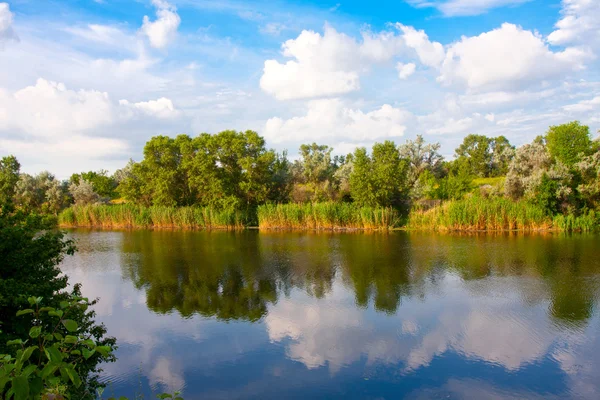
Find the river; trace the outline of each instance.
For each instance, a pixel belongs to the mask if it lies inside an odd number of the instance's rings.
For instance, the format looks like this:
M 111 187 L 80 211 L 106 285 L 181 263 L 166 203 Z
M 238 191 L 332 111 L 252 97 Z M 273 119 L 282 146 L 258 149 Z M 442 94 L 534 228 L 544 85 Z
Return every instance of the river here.
M 96 308 L 98 319 L 118 341 L 117 362 L 105 365 L 102 379 L 108 383 L 106 395 L 154 398 L 158 392 L 181 390 L 184 399 L 295 399 L 319 398 L 422 399 L 495 399 L 550 398 L 600 399 L 600 319 L 598 309 L 600 290 L 600 237 L 592 235 L 536 234 L 461 235 L 396 232 L 392 233 L 236 232 L 212 231 L 100 231 L 80 229 L 70 231 L 80 250 L 60 266 L 73 282 L 82 282 L 84 296 L 101 298 Z

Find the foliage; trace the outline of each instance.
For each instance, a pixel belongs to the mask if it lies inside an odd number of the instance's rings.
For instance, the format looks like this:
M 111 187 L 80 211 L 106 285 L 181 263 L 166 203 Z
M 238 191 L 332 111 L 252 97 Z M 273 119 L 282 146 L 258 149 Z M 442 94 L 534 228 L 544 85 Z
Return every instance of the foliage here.
M 429 172 L 435 177 L 441 176 L 443 172 L 442 170 L 443 158 L 439 152 L 441 146 L 439 143 L 427 144 L 422 135 L 418 135 L 414 141 L 409 140 L 404 144 L 399 147 L 399 153 L 401 158 L 407 160 L 409 165 L 408 177 L 408 185 L 413 188 L 423 173 Z M 420 197 L 417 195 L 411 197 Z
M 17 182 L 14 197 L 14 203 L 19 207 L 27 211 L 32 212 L 56 214 L 71 203 L 71 197 L 65 182 L 61 182 L 48 172 L 44 171 L 34 176 L 27 174 L 20 174 L 19 181 Z
M 116 190 L 118 183 L 117 178 L 109 176 L 107 170 L 102 170 L 95 172 L 96 171 L 83 172 L 79 174 L 73 174 L 69 181 L 72 184 L 79 184 L 83 179 L 92 185 L 93 189 L 99 196 L 107 198 L 115 198 L 117 194 Z
M 17 338 L 7 342 L 7 346 L 14 348 L 7 354 L 0 354 L 0 394 L 4 393 L 4 398 L 18 400 L 35 399 L 41 396 L 59 395 L 68 399 L 78 399 L 82 395 L 94 399 L 96 394 L 75 391 L 83 386 L 85 377 L 80 376 L 81 369 L 79 365 L 95 356 L 104 359 L 111 359 L 113 348 L 109 345 L 102 345 L 97 343 L 94 336 L 80 327 L 73 316 L 85 314 L 92 304 L 88 299 L 79 297 L 70 297 L 60 302 L 59 307 L 43 306 L 43 297 L 28 297 L 30 308 L 22 309 L 15 313 L 17 317 L 28 316 L 27 320 L 33 323 L 25 339 Z
M 222 210 L 209 207 L 177 207 L 155 206 L 146 207 L 128 204 L 120 205 L 99 205 L 75 206 L 64 210 L 58 217 L 60 226 L 71 227 L 79 226 L 84 227 L 124 228 L 179 228 L 196 229 L 209 228 L 232 229 L 252 225 L 257 223 L 254 211 L 232 210 L 228 209 Z
M 504 136 L 500 136 L 495 138 L 489 138 L 485 136 L 472 134 L 465 137 L 464 141 L 455 151 L 457 165 L 461 165 L 466 164 L 470 174 L 482 177 L 499 176 L 506 173 L 514 148 Z
M 0 214 L 0 254 L 0 319 L 2 323 L 2 331 L 0 335 L 0 353 L 11 354 L 6 344 L 9 339 L 20 338 L 27 338 L 31 327 L 31 316 L 17 319 L 16 314 L 19 309 L 29 306 L 28 297 L 42 298 L 45 306 L 59 308 L 62 302 L 74 297 L 80 297 L 80 287 L 75 284 L 71 292 L 67 292 L 67 279 L 57 267 L 65 255 L 71 254 L 75 251 L 73 242 L 65 239 L 63 232 L 55 230 L 55 218 L 33 214 L 27 214 L 21 210 L 16 211 L 9 205 L 3 205 Z M 101 354 L 96 354 L 77 365 L 75 369 L 83 383 L 81 387 L 72 389 L 72 394 L 78 399 L 92 398 L 91 393 L 99 384 L 97 380 L 98 365 L 102 362 L 114 360 Z M 95 342 L 102 346 L 114 347 L 115 343 L 114 338 L 105 338 L 106 331 L 103 325 L 94 324 L 94 311 L 74 308 L 69 317 L 79 325 L 78 333 L 94 338 Z M 45 315 L 34 322 L 40 326 L 48 326 L 51 316 Z M 65 336 L 67 331 L 57 331 Z
M 93 204 L 98 204 L 104 202 L 104 200 L 94 189 L 92 183 L 84 179 L 80 179 L 78 183 L 74 182 L 69 185 L 69 192 L 73 198 L 75 206 L 81 206 Z
M 581 125 L 577 120 L 569 123 L 550 127 L 545 137 L 548 151 L 551 157 L 564 164 L 570 168 L 580 161 L 582 157 L 590 154 L 593 150 L 593 143 L 590 136 L 589 127 Z
M 350 189 L 354 200 L 358 205 L 373 207 L 377 206 L 386 207 L 392 206 L 399 207 L 407 197 L 409 185 L 407 177 L 409 169 L 408 161 L 401 158 L 398 150 L 392 141 L 373 144 L 372 155 L 368 155 L 365 148 L 358 148 L 353 155 L 353 170 L 350 176 Z
M 0 204 L 5 204 L 11 202 L 15 193 L 16 185 L 19 179 L 20 165 L 16 157 L 12 156 L 7 156 L 0 159 Z
M 258 210 L 259 228 L 264 229 L 274 228 L 293 229 L 314 229 L 318 230 L 353 229 L 387 229 L 400 226 L 400 215 L 397 211 L 389 207 L 371 207 L 367 206 L 357 207 L 349 203 L 331 202 L 323 202 L 323 203 L 264 205 L 259 206 Z

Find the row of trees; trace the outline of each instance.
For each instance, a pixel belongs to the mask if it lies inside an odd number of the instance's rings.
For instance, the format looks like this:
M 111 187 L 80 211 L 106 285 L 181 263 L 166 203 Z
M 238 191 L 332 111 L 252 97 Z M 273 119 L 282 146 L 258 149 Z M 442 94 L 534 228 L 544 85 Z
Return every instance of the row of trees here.
M 298 160 L 290 161 L 285 152 L 280 154 L 266 148 L 264 139 L 255 132 L 224 131 L 214 135 L 204 133 L 194 138 L 187 135 L 154 137 L 144 146 L 144 158 L 139 162 L 130 161 L 127 166 L 111 175 L 104 171 L 75 174 L 66 182 L 60 182 L 47 172 L 32 176 L 20 173 L 18 161 L 13 157 L 4 157 L 0 163 L 0 194 L 24 209 L 55 213 L 69 204 L 90 204 L 121 198 L 125 201 L 141 205 L 180 206 L 198 205 L 226 209 L 250 209 L 264 203 L 335 201 L 355 202 L 359 205 L 406 207 L 424 200 L 458 199 L 473 191 L 473 180 L 506 176 L 506 183 L 486 187 L 486 195 L 505 195 L 515 199 L 525 198 L 543 205 L 549 213 L 574 212 L 582 208 L 596 208 L 599 204 L 598 166 L 600 162 L 598 142 L 592 140 L 588 127 L 576 122 L 550 127 L 546 134 L 517 149 L 503 136 L 492 138 L 480 135 L 468 135 L 455 151 L 454 159 L 446 162 L 441 155 L 439 143 L 426 143 L 422 135 L 399 146 L 390 141 L 375 144 L 370 151 L 362 147 L 345 156 L 333 156 L 331 147 L 314 143 L 301 146 Z

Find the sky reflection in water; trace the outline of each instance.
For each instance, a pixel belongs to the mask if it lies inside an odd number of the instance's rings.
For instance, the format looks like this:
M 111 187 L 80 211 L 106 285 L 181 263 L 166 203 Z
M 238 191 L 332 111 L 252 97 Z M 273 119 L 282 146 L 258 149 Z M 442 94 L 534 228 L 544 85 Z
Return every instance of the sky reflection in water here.
M 599 236 L 493 235 L 468 236 L 407 233 L 381 234 L 343 234 L 228 232 L 137 231 L 108 232 L 73 230 L 80 251 L 62 265 L 72 282 L 82 282 L 85 296 L 102 298 L 97 307 L 99 318 L 119 341 L 118 363 L 105 365 L 104 379 L 111 382 L 107 394 L 130 395 L 181 389 L 186 399 L 234 398 L 600 398 L 600 328 L 597 308 L 600 280 Z

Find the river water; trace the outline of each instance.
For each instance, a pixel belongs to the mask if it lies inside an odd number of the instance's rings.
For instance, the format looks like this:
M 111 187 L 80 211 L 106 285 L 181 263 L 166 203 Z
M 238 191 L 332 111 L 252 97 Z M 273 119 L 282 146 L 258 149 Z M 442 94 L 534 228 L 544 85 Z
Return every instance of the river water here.
M 108 383 L 107 395 L 153 398 L 159 392 L 181 390 L 185 399 L 292 399 L 296 398 L 445 399 L 600 399 L 600 236 L 588 235 L 453 235 L 413 233 L 360 233 L 177 231 L 110 231 L 74 230 L 70 233 L 77 241 L 79 252 L 65 260 L 62 267 L 72 282 L 82 282 L 84 296 L 99 297 L 98 318 L 118 340 L 117 363 L 105 365 L 102 379 Z

